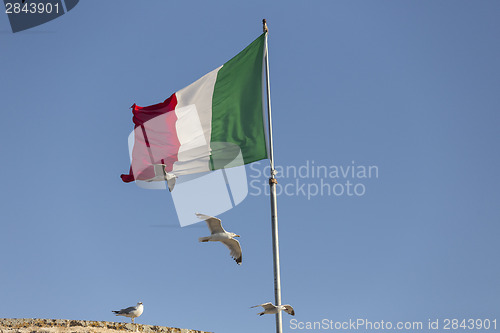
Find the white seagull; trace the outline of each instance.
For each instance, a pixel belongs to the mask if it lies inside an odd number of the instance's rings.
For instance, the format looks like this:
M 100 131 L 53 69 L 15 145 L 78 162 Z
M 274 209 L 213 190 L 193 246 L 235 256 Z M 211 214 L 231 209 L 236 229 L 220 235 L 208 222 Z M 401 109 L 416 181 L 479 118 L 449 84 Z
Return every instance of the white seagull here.
M 203 214 L 196 213 L 197 217 L 203 220 L 205 220 L 211 233 L 211 235 L 207 237 L 200 237 L 198 242 L 218 241 L 222 243 L 228 247 L 231 255 L 238 265 L 241 265 L 242 259 L 242 252 L 240 244 L 234 237 L 241 237 L 234 233 L 225 231 L 221 224 L 221 220 L 215 217 L 208 216 Z
M 295 315 L 295 313 L 293 307 L 287 304 L 285 305 L 276 306 L 269 302 L 266 303 L 250 307 L 253 308 L 258 307 L 260 306 L 264 308 L 264 311 L 257 314 L 261 316 L 265 314 L 276 314 L 280 311 L 284 311 L 293 316 Z
M 172 192 L 174 188 L 176 181 L 177 176 L 172 173 L 166 172 L 165 167 L 167 166 L 164 164 L 153 164 L 155 175 L 155 177 L 150 179 L 146 180 L 147 182 L 160 181 L 167 181 L 168 188 L 170 192 Z
M 111 311 L 113 312 L 118 316 L 122 316 L 129 317 L 132 319 L 132 323 L 134 323 L 134 318 L 139 317 L 143 312 L 143 304 L 144 303 L 140 302 L 135 306 L 130 307 L 116 311 Z

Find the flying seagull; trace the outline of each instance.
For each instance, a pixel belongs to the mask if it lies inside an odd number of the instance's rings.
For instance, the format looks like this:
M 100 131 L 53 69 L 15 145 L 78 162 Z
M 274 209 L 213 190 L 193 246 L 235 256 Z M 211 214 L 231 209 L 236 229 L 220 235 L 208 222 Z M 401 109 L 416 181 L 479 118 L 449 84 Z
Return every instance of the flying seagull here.
M 276 306 L 269 302 L 266 303 L 250 307 L 253 308 L 258 307 L 260 306 L 264 308 L 264 311 L 257 314 L 261 316 L 265 314 L 277 314 L 278 312 L 283 310 L 294 317 L 295 313 L 293 307 L 287 304 L 285 305 Z
M 231 255 L 238 265 L 241 265 L 242 259 L 242 252 L 240 244 L 234 237 L 241 237 L 234 233 L 225 231 L 221 224 L 221 220 L 215 217 L 208 216 L 203 214 L 196 213 L 197 217 L 203 220 L 205 220 L 211 233 L 211 235 L 207 237 L 200 237 L 199 242 L 217 241 L 221 242 L 229 248 Z
M 170 192 L 172 192 L 174 188 L 176 181 L 177 176 L 171 173 L 165 171 L 166 164 L 153 164 L 155 175 L 155 177 L 150 179 L 146 180 L 147 182 L 158 181 L 167 181 L 168 188 Z
M 132 323 L 134 323 L 134 318 L 139 317 L 143 312 L 143 304 L 144 303 L 140 302 L 135 306 L 130 307 L 116 311 L 111 311 L 113 312 L 118 316 L 122 316 L 129 317 L 132 319 Z

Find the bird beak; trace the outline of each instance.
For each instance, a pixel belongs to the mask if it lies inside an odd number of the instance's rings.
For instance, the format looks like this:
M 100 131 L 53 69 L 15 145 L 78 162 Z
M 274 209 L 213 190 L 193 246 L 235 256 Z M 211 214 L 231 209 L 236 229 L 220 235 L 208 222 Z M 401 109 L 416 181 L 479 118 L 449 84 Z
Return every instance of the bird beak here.
M 240 235 L 236 235 L 233 237 L 240 237 Z

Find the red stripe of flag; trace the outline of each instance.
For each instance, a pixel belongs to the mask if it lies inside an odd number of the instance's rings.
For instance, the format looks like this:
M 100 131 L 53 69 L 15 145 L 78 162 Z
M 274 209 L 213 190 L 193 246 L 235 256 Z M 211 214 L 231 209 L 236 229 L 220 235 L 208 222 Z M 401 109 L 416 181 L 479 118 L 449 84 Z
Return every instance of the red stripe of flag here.
M 151 106 L 141 107 L 134 104 L 132 107 L 135 136 L 134 146 L 132 153 L 132 162 L 129 174 L 122 174 L 121 179 L 125 182 L 131 182 L 135 180 L 145 180 L 153 178 L 155 176 L 152 164 L 165 164 L 167 172 L 171 171 L 174 163 L 178 160 L 177 156 L 180 145 L 177 135 L 176 128 L 177 117 L 174 111 L 177 104 L 177 99 L 175 93 L 163 102 Z

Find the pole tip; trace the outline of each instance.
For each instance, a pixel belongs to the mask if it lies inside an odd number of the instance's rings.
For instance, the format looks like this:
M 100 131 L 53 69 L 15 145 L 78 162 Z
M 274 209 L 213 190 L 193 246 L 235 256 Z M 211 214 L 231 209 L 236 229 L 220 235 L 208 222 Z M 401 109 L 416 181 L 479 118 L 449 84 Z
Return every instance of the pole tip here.
M 266 33 L 268 32 L 267 22 L 266 19 L 264 19 L 262 20 L 263 26 L 263 32 Z

